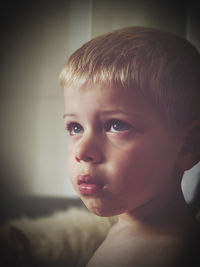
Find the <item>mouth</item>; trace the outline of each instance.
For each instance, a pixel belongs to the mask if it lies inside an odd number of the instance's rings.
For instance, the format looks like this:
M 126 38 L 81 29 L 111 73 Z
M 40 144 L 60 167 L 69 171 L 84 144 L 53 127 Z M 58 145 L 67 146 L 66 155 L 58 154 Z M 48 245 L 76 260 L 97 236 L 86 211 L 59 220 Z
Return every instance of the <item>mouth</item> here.
M 77 182 L 79 191 L 83 195 L 98 195 L 102 193 L 104 185 L 97 180 L 99 179 L 95 179 L 93 176 L 89 175 L 79 175 L 78 178 Z

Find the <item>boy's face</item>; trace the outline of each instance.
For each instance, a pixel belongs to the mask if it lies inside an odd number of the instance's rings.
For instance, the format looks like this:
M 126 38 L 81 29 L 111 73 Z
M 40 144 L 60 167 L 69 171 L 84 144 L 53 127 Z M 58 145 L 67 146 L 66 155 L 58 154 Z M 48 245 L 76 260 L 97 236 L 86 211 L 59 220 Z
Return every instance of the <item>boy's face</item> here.
M 166 193 L 173 178 L 172 175 L 180 145 L 180 142 L 165 127 L 158 116 L 153 112 L 145 101 L 135 94 L 133 90 L 122 90 L 101 85 L 90 85 L 82 88 L 76 87 L 65 88 L 64 92 L 65 110 L 64 120 L 67 128 L 70 134 L 69 140 L 68 157 L 68 169 L 71 181 L 75 189 L 89 210 L 99 215 L 106 216 L 110 216 L 133 211 L 142 207 L 145 203 Z

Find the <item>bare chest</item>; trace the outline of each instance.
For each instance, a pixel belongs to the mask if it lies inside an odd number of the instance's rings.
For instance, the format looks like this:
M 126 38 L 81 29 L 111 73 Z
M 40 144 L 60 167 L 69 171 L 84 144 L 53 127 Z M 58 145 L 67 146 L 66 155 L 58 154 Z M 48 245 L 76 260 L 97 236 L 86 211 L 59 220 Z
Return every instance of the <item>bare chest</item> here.
M 171 266 L 178 266 L 181 260 L 181 256 L 183 253 L 183 248 L 181 242 L 177 239 L 170 236 L 166 236 L 136 235 L 129 235 L 126 233 L 116 233 L 114 231 L 108 235 L 108 236 L 96 252 L 87 266 L 88 267 L 116 267 L 120 266 L 127 267 L 138 266 L 142 267 Z

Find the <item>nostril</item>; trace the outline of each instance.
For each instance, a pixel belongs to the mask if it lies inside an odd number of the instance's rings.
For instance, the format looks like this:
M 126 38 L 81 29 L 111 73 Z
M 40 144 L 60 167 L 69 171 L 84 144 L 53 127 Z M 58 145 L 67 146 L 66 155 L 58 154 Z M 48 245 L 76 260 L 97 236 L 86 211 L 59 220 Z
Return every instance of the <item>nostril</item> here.
M 75 158 L 77 162 L 80 162 L 80 158 L 76 156 Z
M 94 161 L 94 159 L 93 158 L 88 156 L 88 157 L 85 158 L 86 163 L 87 162 Z

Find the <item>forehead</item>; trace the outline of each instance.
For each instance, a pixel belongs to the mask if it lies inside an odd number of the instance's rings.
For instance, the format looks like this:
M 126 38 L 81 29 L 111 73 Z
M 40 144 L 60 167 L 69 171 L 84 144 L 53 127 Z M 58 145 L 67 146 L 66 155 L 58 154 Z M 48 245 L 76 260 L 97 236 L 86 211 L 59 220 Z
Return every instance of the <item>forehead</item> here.
M 65 109 L 70 109 L 77 108 L 81 109 L 81 107 L 86 106 L 89 110 L 90 106 L 95 106 L 96 108 L 105 109 L 110 107 L 114 107 L 120 109 L 122 108 L 127 110 L 140 110 L 140 112 L 148 112 L 152 109 L 145 99 L 140 95 L 133 89 L 127 89 L 114 87 L 106 84 L 90 84 L 88 85 L 80 86 L 76 85 L 64 88 L 64 93 Z

